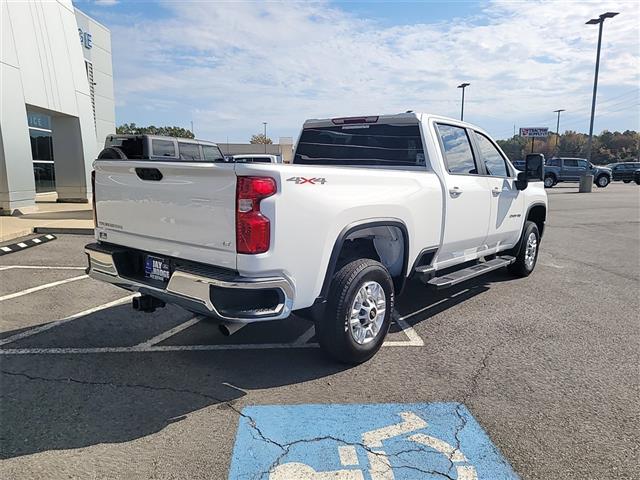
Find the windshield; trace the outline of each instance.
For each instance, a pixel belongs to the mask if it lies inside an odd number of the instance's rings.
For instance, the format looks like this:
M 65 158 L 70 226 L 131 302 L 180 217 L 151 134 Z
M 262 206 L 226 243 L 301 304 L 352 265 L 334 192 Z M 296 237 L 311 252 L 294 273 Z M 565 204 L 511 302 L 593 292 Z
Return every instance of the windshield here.
M 387 166 L 400 165 L 406 166 L 425 165 L 425 159 L 419 124 L 406 125 L 371 124 L 369 125 L 345 125 L 325 127 L 307 128 L 303 130 L 295 154 L 293 163 L 298 164 L 327 165 L 383 165 Z

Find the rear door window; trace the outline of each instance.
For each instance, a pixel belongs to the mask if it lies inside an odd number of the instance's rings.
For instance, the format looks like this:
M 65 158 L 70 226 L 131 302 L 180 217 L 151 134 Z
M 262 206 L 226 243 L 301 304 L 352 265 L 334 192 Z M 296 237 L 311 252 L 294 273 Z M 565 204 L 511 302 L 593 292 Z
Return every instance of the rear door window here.
M 419 125 L 415 124 L 371 124 L 339 125 L 326 127 L 306 128 L 302 131 L 293 160 L 294 164 L 329 165 L 394 166 L 412 166 L 425 165 L 425 157 Z
M 468 136 L 465 128 L 444 124 L 437 124 L 438 131 L 442 144 L 445 160 L 449 173 L 456 174 L 478 174 L 477 168 Z
M 153 156 L 157 156 L 176 157 L 175 144 L 173 141 L 167 140 L 152 140 L 152 148 Z
M 508 177 L 509 172 L 505 160 L 492 142 L 484 135 L 478 132 L 474 132 L 482 158 L 488 174 L 492 176 L 503 177 Z
M 577 167 L 578 165 L 578 161 L 575 159 L 565 159 L 564 162 L 564 166 L 567 167 Z
M 208 161 L 223 162 L 224 158 L 221 152 L 218 147 L 210 145 L 202 145 L 202 149 L 204 160 Z
M 186 161 L 201 161 L 200 152 L 200 148 L 198 144 L 187 143 L 179 142 L 178 145 L 179 147 L 180 159 Z

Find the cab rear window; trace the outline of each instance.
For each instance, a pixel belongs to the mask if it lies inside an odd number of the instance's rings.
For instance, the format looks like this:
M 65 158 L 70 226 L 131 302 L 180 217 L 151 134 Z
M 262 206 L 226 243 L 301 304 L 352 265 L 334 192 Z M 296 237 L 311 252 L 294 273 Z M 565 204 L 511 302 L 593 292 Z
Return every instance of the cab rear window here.
M 324 127 L 304 128 L 298 143 L 293 162 L 297 164 L 324 165 L 390 166 L 410 166 L 425 165 L 425 158 L 419 124 L 404 125 L 382 124 L 364 124 L 362 125 L 341 125 Z

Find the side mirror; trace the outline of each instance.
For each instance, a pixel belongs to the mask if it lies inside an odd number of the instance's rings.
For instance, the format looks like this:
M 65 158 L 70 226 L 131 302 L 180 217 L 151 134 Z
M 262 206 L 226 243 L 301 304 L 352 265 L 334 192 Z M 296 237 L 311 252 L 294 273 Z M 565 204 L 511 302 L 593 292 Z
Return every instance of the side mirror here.
M 528 185 L 528 181 L 526 177 L 526 172 L 518 172 L 516 181 L 515 182 L 515 186 L 517 190 L 524 190 L 526 189 Z

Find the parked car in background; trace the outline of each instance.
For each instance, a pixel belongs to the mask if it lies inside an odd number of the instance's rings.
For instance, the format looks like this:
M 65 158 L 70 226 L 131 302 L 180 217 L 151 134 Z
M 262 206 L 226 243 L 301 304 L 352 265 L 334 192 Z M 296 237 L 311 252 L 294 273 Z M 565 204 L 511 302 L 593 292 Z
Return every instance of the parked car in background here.
M 612 181 L 622 181 L 625 183 L 629 183 L 634 180 L 634 174 L 637 169 L 640 169 L 640 162 L 622 162 L 608 165 L 606 166 L 612 169 Z
M 237 163 L 283 163 L 281 157 L 276 155 L 264 154 L 241 154 L 237 155 L 233 155 L 233 160 Z
M 594 182 L 597 187 L 604 188 L 611 182 L 612 174 L 611 169 L 606 167 L 593 165 L 585 159 L 577 158 L 554 157 L 546 161 L 544 171 L 544 184 L 546 188 L 550 188 L 560 182 L 578 182 L 585 172 L 594 176 Z
M 514 162 L 513 160 L 513 165 L 516 169 L 520 171 L 524 171 L 525 167 L 525 161 L 523 160 L 515 160 Z
M 200 140 L 153 135 L 136 135 L 130 134 L 124 135 L 116 134 L 107 136 L 104 148 L 100 153 L 99 159 L 110 159 L 114 160 L 123 159 L 144 159 L 160 161 L 211 162 L 225 162 L 225 158 L 216 143 Z

